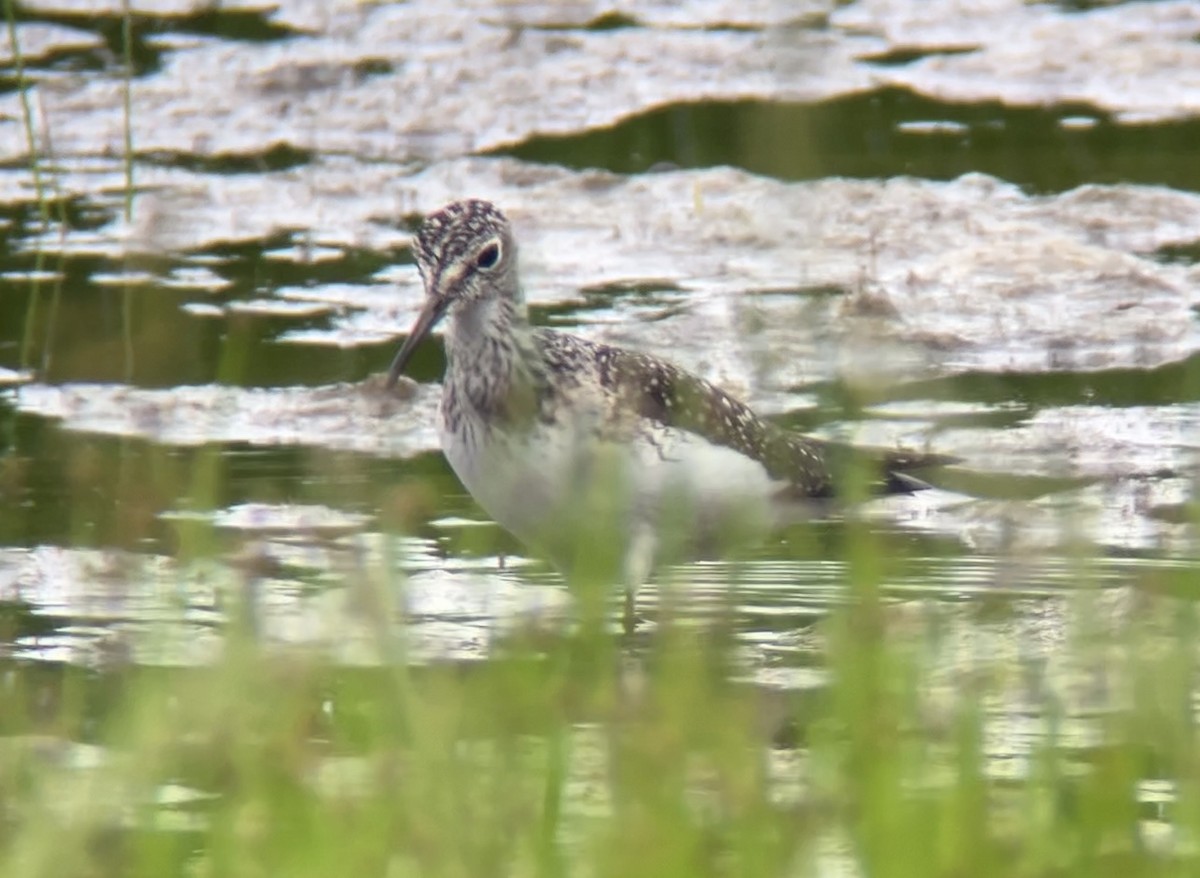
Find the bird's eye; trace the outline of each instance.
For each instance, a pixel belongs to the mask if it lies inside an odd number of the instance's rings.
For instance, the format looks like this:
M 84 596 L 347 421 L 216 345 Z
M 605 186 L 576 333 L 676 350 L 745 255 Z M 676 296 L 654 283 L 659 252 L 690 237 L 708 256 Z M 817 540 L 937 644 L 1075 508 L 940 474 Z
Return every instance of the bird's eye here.
M 480 251 L 476 257 L 475 262 L 476 266 L 481 269 L 490 269 L 496 265 L 500 256 L 500 246 L 498 242 L 491 242 Z

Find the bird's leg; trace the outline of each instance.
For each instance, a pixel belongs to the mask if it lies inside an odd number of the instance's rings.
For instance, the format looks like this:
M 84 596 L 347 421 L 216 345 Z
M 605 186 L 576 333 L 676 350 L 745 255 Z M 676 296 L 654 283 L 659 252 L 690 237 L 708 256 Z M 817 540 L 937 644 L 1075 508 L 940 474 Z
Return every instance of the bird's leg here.
M 635 590 L 627 585 L 624 591 L 622 622 L 623 633 L 627 636 L 631 636 L 634 632 L 637 626 L 636 605 L 636 597 Z
M 625 582 L 623 616 L 623 627 L 626 634 L 632 634 L 637 625 L 636 606 L 636 593 L 640 586 L 648 579 L 653 566 L 657 545 L 657 537 L 653 525 L 646 521 L 641 521 L 634 527 L 625 556 Z

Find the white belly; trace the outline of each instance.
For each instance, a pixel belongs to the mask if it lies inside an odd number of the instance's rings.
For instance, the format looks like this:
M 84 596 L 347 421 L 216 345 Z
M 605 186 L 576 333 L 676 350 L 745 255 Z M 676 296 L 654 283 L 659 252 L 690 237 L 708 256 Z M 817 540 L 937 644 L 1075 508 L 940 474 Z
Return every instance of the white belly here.
M 511 436 L 495 431 L 489 433 L 476 422 L 472 442 L 442 431 L 441 440 L 446 457 L 468 491 L 496 521 L 526 543 L 568 566 L 583 555 L 622 561 L 629 542 L 652 530 L 655 557 L 638 563 L 642 566 L 708 552 L 729 543 L 759 536 L 771 524 L 772 496 L 778 489 L 760 463 L 730 449 L 714 445 L 686 431 L 657 427 L 626 442 L 598 441 L 591 431 L 573 431 L 558 424 Z

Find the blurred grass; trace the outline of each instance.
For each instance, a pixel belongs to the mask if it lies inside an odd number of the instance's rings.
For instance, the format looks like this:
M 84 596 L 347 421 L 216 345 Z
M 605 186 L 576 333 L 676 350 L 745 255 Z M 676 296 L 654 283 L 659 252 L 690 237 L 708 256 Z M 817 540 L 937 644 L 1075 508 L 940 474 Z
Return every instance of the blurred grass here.
M 739 682 L 739 653 L 728 619 L 704 624 L 667 618 L 634 641 L 620 642 L 601 627 L 522 632 L 496 644 L 487 662 L 417 665 L 405 660 L 404 626 L 390 625 L 399 584 L 377 569 L 345 584 L 379 623 L 376 665 L 340 666 L 316 650 L 264 645 L 254 631 L 251 608 L 230 606 L 221 657 L 209 666 L 173 670 L 121 663 L 52 673 L 9 661 L 0 694 L 0 873 L 6 876 L 175 875 L 735 875 L 1028 876 L 1178 874 L 1194 868 L 1198 763 L 1194 704 L 1197 620 L 1193 601 L 1176 596 L 1192 574 L 1159 572 L 1134 599 L 1138 614 L 1117 627 L 1102 618 L 1106 591 L 1081 582 L 1075 594 L 1077 630 L 1060 631 L 1064 686 L 1043 686 L 1022 662 L 968 650 L 947 671 L 946 607 L 890 602 L 882 586 L 911 560 L 865 528 L 853 527 L 847 545 L 847 600 L 819 624 L 829 678 L 816 690 L 784 694 Z M 1104 708 L 1089 715 L 1072 702 L 1070 687 L 1102 687 Z M 251 581 L 226 583 L 229 602 L 255 593 Z

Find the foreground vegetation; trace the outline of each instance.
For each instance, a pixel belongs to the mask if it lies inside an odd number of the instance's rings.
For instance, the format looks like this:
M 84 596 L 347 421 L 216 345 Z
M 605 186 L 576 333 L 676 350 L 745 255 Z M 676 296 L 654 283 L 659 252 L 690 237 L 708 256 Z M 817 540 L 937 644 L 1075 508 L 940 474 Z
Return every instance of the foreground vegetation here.
M 497 642 L 487 662 L 415 664 L 405 659 L 405 628 L 394 605 L 403 583 L 349 583 L 379 624 L 377 665 L 341 666 L 317 652 L 266 645 L 232 610 L 218 661 L 199 668 L 154 668 L 115 661 L 92 670 L 9 660 L 0 694 L 0 873 L 6 876 L 171 875 L 826 875 L 1114 875 L 1180 873 L 1194 869 L 1198 770 L 1195 713 L 1195 605 L 1187 597 L 1192 571 L 1176 569 L 1114 591 L 1085 584 L 1055 603 L 1054 646 L 1001 656 L 991 644 L 959 641 L 961 605 L 889 599 L 885 586 L 896 563 L 871 534 L 850 540 L 845 603 L 808 631 L 820 656 L 815 681 L 785 693 L 744 683 L 731 619 L 661 621 L 625 643 L 600 622 L 532 629 Z M 1031 612 L 998 592 L 964 611 L 993 623 Z

